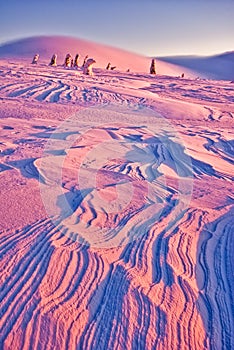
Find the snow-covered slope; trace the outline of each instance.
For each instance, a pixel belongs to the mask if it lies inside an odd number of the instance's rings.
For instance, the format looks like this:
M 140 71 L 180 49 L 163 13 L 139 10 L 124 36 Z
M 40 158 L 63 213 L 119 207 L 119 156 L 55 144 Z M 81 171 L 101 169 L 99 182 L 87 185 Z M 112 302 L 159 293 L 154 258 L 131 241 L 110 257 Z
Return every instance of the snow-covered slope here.
M 215 79 L 234 80 L 234 51 L 217 55 L 205 57 L 195 56 L 186 56 L 164 57 L 160 57 L 160 60 L 177 65 L 188 68 L 194 71 L 197 71 L 198 76 L 203 76 L 205 75 L 210 78 Z
M 23 58 L 31 62 L 33 55 L 39 52 L 40 58 L 39 62 L 43 61 L 49 63 L 52 54 L 56 53 L 58 56 L 58 64 L 63 64 L 65 56 L 68 52 L 74 56 L 78 52 L 81 56 L 81 63 L 86 55 L 95 59 L 97 63 L 95 66 L 101 68 L 105 68 L 109 62 L 119 70 L 125 71 L 128 70 L 135 72 L 149 72 L 151 59 L 134 53 L 108 46 L 80 39 L 60 36 L 38 36 L 15 41 L 0 46 L 0 58 L 16 58 L 21 60 Z M 185 69 L 169 63 L 162 62 L 158 60 L 157 65 L 157 70 L 158 74 L 162 74 L 176 76 L 180 76 L 183 71 L 187 77 L 193 77 L 197 75 L 190 70 L 185 68 Z
M 113 350 L 228 350 L 234 349 L 234 331 L 233 308 L 234 283 L 233 236 L 234 229 L 233 214 L 234 192 L 233 185 L 234 163 L 234 84 L 228 81 L 198 80 L 96 69 L 94 76 L 85 76 L 81 70 L 66 69 L 42 64 L 35 65 L 19 60 L 0 60 L 0 349 L 13 350 Z

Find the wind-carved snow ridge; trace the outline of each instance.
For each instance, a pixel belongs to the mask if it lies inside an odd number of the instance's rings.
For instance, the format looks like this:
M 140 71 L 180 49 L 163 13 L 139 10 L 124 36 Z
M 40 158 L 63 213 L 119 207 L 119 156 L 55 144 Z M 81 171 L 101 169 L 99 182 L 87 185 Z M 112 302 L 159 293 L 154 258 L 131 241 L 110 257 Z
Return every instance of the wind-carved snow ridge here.
M 44 156 L 38 165 L 41 181 L 41 194 L 46 210 L 50 217 L 59 220 L 59 227 L 75 240 L 96 248 L 113 247 L 127 244 L 145 234 L 155 222 L 159 221 L 166 207 L 170 207 L 170 223 L 174 225 L 188 207 L 191 199 L 193 179 L 193 169 L 190 157 L 186 153 L 185 147 L 172 126 L 161 116 L 146 108 L 135 109 L 118 105 L 112 105 L 107 107 L 85 109 L 74 115 L 62 123 L 52 134 L 46 145 Z M 80 128 L 78 133 L 78 122 L 90 114 L 95 115 L 97 120 L 99 115 L 106 120 L 116 119 L 114 123 L 102 124 L 97 123 L 92 126 Z M 134 127 L 135 114 L 145 118 L 154 116 L 155 124 Z M 175 177 L 177 182 L 177 188 L 172 191 L 167 187 L 167 173 Z M 55 151 L 60 150 L 61 154 Z

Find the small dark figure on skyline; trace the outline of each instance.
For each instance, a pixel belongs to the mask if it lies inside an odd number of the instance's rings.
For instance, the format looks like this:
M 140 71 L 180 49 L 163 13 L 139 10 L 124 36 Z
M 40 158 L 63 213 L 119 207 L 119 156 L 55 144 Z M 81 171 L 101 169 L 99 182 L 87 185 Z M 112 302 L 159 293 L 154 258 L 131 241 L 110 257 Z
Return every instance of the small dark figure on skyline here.
M 150 69 L 150 74 L 156 74 L 156 63 L 155 59 L 152 59 Z
M 111 63 L 109 62 L 106 67 L 106 70 L 110 70 L 111 68 Z

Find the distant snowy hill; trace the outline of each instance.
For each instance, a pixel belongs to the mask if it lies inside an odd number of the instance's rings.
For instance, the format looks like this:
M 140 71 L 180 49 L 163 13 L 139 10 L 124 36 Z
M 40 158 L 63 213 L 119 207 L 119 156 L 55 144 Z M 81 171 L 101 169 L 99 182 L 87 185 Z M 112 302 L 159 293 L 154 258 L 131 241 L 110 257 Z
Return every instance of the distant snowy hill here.
M 232 52 L 227 52 L 222 54 L 211 56 L 204 57 L 198 56 L 184 56 L 164 57 L 160 57 L 160 60 L 180 66 L 188 68 L 192 70 L 197 71 L 200 76 L 207 75 L 207 77 L 215 79 L 234 80 L 234 51 L 230 51 Z
M 49 63 L 51 57 L 55 52 L 58 56 L 58 64 L 63 64 L 65 56 L 69 52 L 73 57 L 77 53 L 81 54 L 80 64 L 86 55 L 95 59 L 96 61 L 95 67 L 101 68 L 105 68 L 109 62 L 118 70 L 125 71 L 138 72 L 149 73 L 151 58 L 124 50 L 101 44 L 81 39 L 62 36 L 36 36 L 2 44 L 0 47 L 0 58 L 6 58 L 25 59 L 31 61 L 34 54 L 39 52 L 40 58 L 39 62 Z M 188 56 L 162 57 L 158 58 L 156 68 L 157 74 L 173 76 L 180 76 L 183 72 L 186 78 L 194 78 L 198 77 L 203 78 L 234 80 L 234 51 L 210 57 Z
M 0 48 L 0 58 L 6 58 L 27 59 L 31 61 L 34 54 L 39 52 L 40 58 L 39 62 L 49 62 L 52 54 L 56 53 L 58 56 L 58 64 L 62 64 L 67 53 L 74 55 L 78 52 L 81 56 L 81 63 L 86 55 L 94 58 L 97 62 L 95 66 L 101 68 L 105 68 L 109 62 L 119 70 L 125 71 L 129 69 L 132 72 L 141 72 L 148 73 L 151 61 L 150 57 L 147 57 L 120 49 L 80 39 L 61 36 L 40 36 L 36 37 L 27 38 L 3 44 Z M 178 66 L 157 60 L 157 73 L 165 75 L 180 76 L 183 71 L 187 77 L 193 77 L 197 75 L 188 69 L 185 70 Z

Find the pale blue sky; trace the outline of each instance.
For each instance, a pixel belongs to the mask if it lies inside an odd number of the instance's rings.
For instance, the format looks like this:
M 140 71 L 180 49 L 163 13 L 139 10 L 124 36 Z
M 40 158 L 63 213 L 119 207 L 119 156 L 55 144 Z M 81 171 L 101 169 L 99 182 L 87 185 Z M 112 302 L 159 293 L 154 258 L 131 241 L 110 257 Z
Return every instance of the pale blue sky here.
M 206 55 L 234 50 L 234 0 L 163 0 L 121 0 L 117 1 L 95 0 L 72 1 L 50 0 L 32 1 L 26 0 L 10 0 L 0 1 L 0 43 L 15 39 L 36 35 L 49 35 L 53 34 L 74 36 L 122 48 L 144 54 L 154 56 L 185 54 L 199 54 Z

